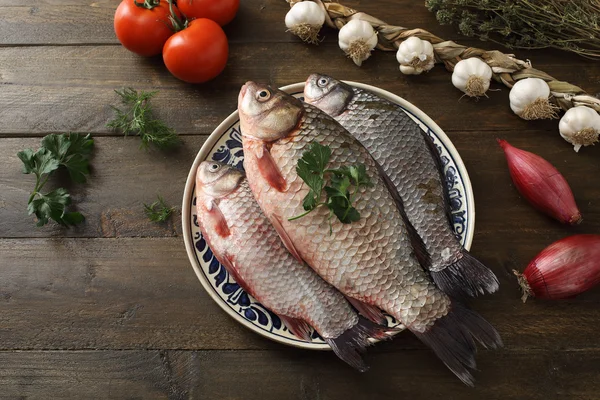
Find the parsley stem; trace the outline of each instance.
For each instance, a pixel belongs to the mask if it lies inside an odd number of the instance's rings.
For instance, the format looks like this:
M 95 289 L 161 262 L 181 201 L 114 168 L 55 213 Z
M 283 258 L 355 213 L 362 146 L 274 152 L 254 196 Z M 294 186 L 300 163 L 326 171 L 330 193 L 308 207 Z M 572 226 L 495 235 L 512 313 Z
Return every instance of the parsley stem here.
M 321 206 L 326 205 L 326 203 L 322 202 L 320 203 L 319 203 L 313 208 L 299 215 L 289 218 L 288 217 L 288 221 L 291 221 L 299 219 L 307 215 L 318 207 Z

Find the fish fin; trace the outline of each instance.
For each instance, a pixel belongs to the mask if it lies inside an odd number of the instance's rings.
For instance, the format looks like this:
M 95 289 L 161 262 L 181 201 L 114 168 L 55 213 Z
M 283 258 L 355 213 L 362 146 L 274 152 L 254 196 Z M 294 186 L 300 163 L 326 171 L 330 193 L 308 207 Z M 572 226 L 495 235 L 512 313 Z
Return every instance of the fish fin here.
M 452 227 L 453 223 L 453 220 L 450 203 L 450 197 L 448 185 L 446 183 L 446 179 L 444 175 L 444 166 L 439 152 L 434 143 L 432 139 L 428 134 L 418 127 L 419 130 L 424 138 L 434 162 L 435 162 L 442 186 L 442 191 L 444 199 L 444 210 L 449 223 Z
M 475 340 L 486 348 L 495 348 L 503 346 L 501 338 L 495 328 L 480 315 L 457 302 L 453 301 L 449 313 L 435 321 L 433 325 L 423 332 L 414 331 L 409 327 L 414 334 L 435 353 L 450 370 L 464 383 L 469 386 L 474 387 L 474 379 L 469 369 L 476 369 L 475 357 L 476 349 Z
M 412 247 L 416 257 L 422 267 L 425 269 L 431 264 L 429 253 L 427 252 L 426 247 L 422 239 L 410 222 L 406 214 L 402 200 L 396 188 L 396 187 L 378 163 L 376 163 L 380 176 L 387 187 L 389 192 L 394 199 L 408 232 Z
M 212 199 L 206 208 L 210 223 L 212 227 L 217 234 L 223 238 L 228 237 L 231 233 L 227 222 L 223 214 L 217 204 L 213 200 Z
M 371 321 L 377 324 L 384 325 L 387 323 L 387 319 L 384 315 L 382 311 L 376 306 L 370 305 L 361 301 L 350 297 L 346 297 L 349 302 L 354 306 L 359 313 Z
M 365 351 L 367 347 L 371 345 L 369 338 L 388 339 L 391 337 L 387 332 L 388 328 L 376 324 L 363 317 L 359 317 L 359 321 L 352 327 L 344 332 L 336 338 L 326 338 L 324 339 L 330 346 L 337 356 L 354 368 L 361 372 L 365 372 L 368 368 L 363 359 L 362 355 Z
M 287 327 L 294 335 L 303 340 L 307 341 L 311 341 L 313 339 L 311 338 L 312 328 L 307 322 L 300 319 L 280 315 L 280 317 Z
M 227 271 L 235 281 L 243 290 L 255 298 L 254 293 L 250 288 L 250 287 L 245 281 L 239 274 L 235 265 L 235 262 L 232 256 L 229 255 L 225 256 L 220 258 L 222 259 L 217 258 L 225 268 Z
M 298 262 L 304 263 L 304 261 L 297 250 L 278 217 L 275 215 L 271 215 L 270 220 L 273 226 L 279 235 L 283 243 L 286 248 Z
M 278 167 L 271 155 L 268 148 L 263 145 L 263 147 L 259 149 L 259 154 L 255 154 L 258 170 L 271 187 L 280 192 L 284 192 L 287 186 L 287 184 Z
M 499 289 L 499 281 L 492 271 L 463 248 L 462 256 L 459 260 L 439 271 L 430 271 L 433 280 L 440 289 L 452 297 L 460 298 L 469 297 L 475 297 L 480 294 L 493 293 Z

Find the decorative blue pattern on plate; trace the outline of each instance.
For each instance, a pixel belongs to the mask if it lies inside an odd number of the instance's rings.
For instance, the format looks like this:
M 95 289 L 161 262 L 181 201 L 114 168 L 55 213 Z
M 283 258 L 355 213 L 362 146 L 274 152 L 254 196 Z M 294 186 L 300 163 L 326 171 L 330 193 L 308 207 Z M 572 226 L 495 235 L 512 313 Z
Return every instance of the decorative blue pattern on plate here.
M 211 159 L 232 165 L 243 170 L 243 154 L 238 116 L 231 115 L 229 125 L 222 125 L 211 135 L 213 146 L 205 151 L 204 146 L 200 153 L 205 152 L 204 157 L 198 157 L 190 172 L 184 198 L 183 213 L 184 234 L 189 256 L 202 283 L 219 305 L 241 322 L 265 336 L 277 341 L 301 347 L 327 350 L 328 346 L 315 332 L 310 342 L 299 339 L 290 332 L 280 318 L 247 294 L 229 275 L 225 269 L 216 259 L 199 230 L 195 208 L 194 177 L 197 164 L 204 159 Z M 440 138 L 443 134 L 437 125 L 429 120 L 431 126 L 426 124 L 427 117 L 416 109 L 409 110 L 404 104 L 400 104 L 407 113 L 433 140 L 442 160 L 446 184 L 449 192 L 451 210 L 455 232 L 465 247 L 469 247 L 471 238 L 467 233 L 472 230 L 472 221 L 468 218 L 472 210 L 467 209 L 470 203 L 467 197 L 471 192 L 467 177 L 465 181 L 466 171 L 461 171 L 462 162 L 453 148 L 444 142 L 447 138 Z M 388 315 L 388 326 L 395 327 L 400 324 Z M 297 88 L 293 92 L 298 98 L 301 94 Z

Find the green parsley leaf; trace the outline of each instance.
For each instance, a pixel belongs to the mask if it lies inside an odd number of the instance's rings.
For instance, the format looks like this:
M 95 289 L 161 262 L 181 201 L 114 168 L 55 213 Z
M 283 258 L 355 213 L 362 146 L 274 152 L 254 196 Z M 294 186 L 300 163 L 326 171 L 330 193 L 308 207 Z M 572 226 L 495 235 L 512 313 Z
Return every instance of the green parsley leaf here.
M 290 221 L 303 217 L 319 206 L 325 206 L 330 210 L 329 223 L 332 231 L 331 219 L 334 214 L 342 223 L 350 223 L 360 220 L 360 214 L 356 208 L 352 206 L 352 200 L 359 187 L 366 186 L 372 186 L 364 165 L 360 164 L 341 167 L 337 169 L 327 169 L 332 153 L 330 147 L 321 145 L 314 141 L 308 150 L 304 152 L 297 164 L 296 169 L 297 174 L 308 185 L 309 191 L 303 201 L 303 207 L 306 212 L 297 216 L 289 218 Z M 323 190 L 327 196 L 326 201 L 320 202 Z M 326 185 L 327 176 L 330 183 Z
M 17 154 L 23 163 L 23 173 L 36 175 L 36 183 L 28 202 L 28 211 L 30 215 L 35 214 L 38 220 L 37 226 L 42 226 L 53 220 L 64 226 L 74 225 L 85 220 L 80 212 L 67 212 L 66 208 L 71 204 L 71 198 L 66 189 L 60 188 L 45 194 L 41 191 L 53 172 L 62 166 L 67 169 L 72 180 L 76 182 L 85 182 L 89 171 L 89 159 L 93 146 L 93 140 L 89 135 L 85 136 L 74 133 L 67 134 L 55 134 L 47 135 L 42 141 L 42 147 L 36 152 L 30 149 L 25 149 Z
M 144 210 L 148 218 L 153 222 L 163 222 L 167 220 L 171 215 L 176 208 L 168 206 L 164 199 L 160 196 L 157 196 L 158 200 L 149 205 L 144 203 Z
M 60 165 L 66 167 L 72 180 L 78 183 L 85 183 L 86 179 L 86 175 L 89 175 L 89 157 L 93 148 L 94 141 L 89 134 L 85 136 L 73 133 L 59 135 L 52 134 L 45 137 L 42 141 L 42 146 L 52 153 L 55 159 L 59 161 Z
M 152 106 L 150 100 L 158 91 L 147 92 L 143 91 L 138 92 L 131 88 L 126 88 L 120 91 L 114 90 L 120 97 L 125 109 L 125 111 L 113 106 L 110 107 L 116 112 L 116 118 L 106 125 L 113 130 L 122 132 L 125 136 L 132 135 L 139 135 L 142 141 L 142 147 L 146 148 L 151 144 L 160 149 L 164 149 L 171 148 L 181 143 L 181 141 L 175 130 L 169 127 L 161 120 L 154 118 Z
M 59 167 L 59 163 L 47 149 L 41 148 L 35 153 L 30 149 L 26 149 L 16 154 L 23 161 L 23 173 L 28 174 L 34 173 L 35 175 L 39 177 L 44 174 L 48 174 L 55 170 Z
M 66 213 L 66 207 L 71 204 L 71 199 L 69 193 L 63 188 L 59 188 L 47 194 L 39 194 L 39 197 L 30 202 L 28 206 L 28 211 L 30 215 L 35 214 L 38 219 L 37 227 L 40 227 L 48 223 L 50 219 L 51 219 L 64 226 L 74 225 L 84 220 L 84 216 L 76 212 Z

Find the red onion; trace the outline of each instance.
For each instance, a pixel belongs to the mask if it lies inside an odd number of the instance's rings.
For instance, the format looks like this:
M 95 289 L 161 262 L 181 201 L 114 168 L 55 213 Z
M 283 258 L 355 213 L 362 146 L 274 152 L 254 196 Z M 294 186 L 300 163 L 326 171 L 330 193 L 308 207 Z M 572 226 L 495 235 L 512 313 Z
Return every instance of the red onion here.
M 537 155 L 514 147 L 504 140 L 496 139 L 504 151 L 508 163 L 510 174 L 515 185 L 519 191 L 534 207 L 561 222 L 573 225 L 578 224 L 582 221 L 582 217 L 566 179 L 561 175 L 559 171 L 543 158 Z
M 555 242 L 540 252 L 528 265 L 523 274 L 513 271 L 517 276 L 523 291 L 523 303 L 530 296 L 545 299 L 562 299 L 576 296 L 600 283 L 600 235 L 583 234 L 568 237 Z

